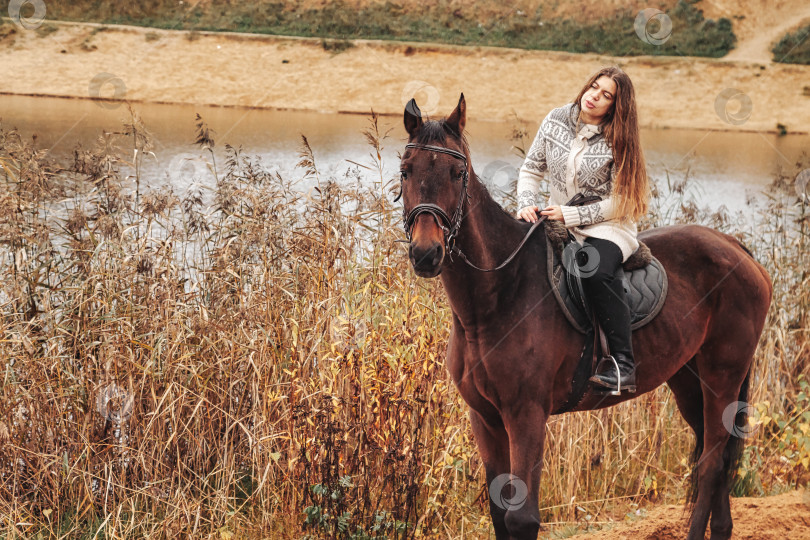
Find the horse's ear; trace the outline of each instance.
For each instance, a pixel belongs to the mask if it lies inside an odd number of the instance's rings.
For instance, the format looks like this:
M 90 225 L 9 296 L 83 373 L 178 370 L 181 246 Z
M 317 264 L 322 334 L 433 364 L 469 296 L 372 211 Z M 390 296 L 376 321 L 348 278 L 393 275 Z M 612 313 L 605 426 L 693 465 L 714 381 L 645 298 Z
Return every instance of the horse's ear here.
M 415 99 L 412 98 L 406 105 L 404 115 L 404 122 L 405 128 L 411 138 L 415 136 L 422 127 L 423 123 L 421 111 L 416 103 Z
M 466 125 L 466 101 L 462 92 L 457 106 L 451 114 L 445 121 L 445 125 L 450 128 L 460 137 L 461 137 Z

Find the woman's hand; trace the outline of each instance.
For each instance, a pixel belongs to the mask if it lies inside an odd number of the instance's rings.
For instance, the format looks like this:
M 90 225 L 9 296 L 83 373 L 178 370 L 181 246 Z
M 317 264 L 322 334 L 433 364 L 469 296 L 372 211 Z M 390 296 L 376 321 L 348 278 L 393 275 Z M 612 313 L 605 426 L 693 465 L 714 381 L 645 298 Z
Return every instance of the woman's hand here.
M 539 214 L 548 216 L 548 219 L 552 220 L 556 220 L 560 221 L 564 223 L 564 217 L 560 205 L 555 205 L 553 206 L 549 206 L 542 210 Z
M 528 206 L 519 210 L 518 214 L 518 218 L 522 219 L 529 222 L 534 222 L 538 219 L 536 213 L 540 209 L 536 206 Z

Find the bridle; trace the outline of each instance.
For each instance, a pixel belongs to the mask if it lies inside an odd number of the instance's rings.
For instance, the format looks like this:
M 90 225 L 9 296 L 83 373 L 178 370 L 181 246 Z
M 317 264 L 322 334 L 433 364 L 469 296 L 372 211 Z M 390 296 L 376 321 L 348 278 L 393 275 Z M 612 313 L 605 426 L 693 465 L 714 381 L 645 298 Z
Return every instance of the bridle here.
M 512 261 L 537 227 L 547 219 L 547 215 L 540 216 L 526 233 L 521 241 L 508 258 L 494 268 L 481 268 L 471 262 L 455 243 L 463 217 L 463 209 L 464 203 L 468 196 L 469 167 L 467 157 L 463 153 L 449 148 L 425 144 L 407 143 L 406 148 L 428 150 L 449 155 L 463 161 L 464 165 L 464 171 L 461 176 L 462 182 L 461 194 L 455 211 L 451 217 L 438 205 L 431 203 L 422 203 L 415 206 L 410 211 L 406 211 L 403 204 L 403 223 L 407 240 L 403 241 L 411 243 L 411 229 L 417 217 L 423 213 L 431 213 L 443 232 L 445 252 L 449 255 L 452 261 L 453 255 L 457 255 L 470 266 L 480 271 L 487 272 L 500 270 Z M 577 206 L 601 200 L 599 196 L 587 196 L 577 193 L 566 205 Z M 402 183 L 405 179 L 401 177 L 400 182 L 400 192 L 394 200 L 395 203 L 401 198 L 403 191 Z
M 444 234 L 444 246 L 447 253 L 452 253 L 456 250 L 455 239 L 458 234 L 463 217 L 463 208 L 465 200 L 468 196 L 467 190 L 469 178 L 469 169 L 467 157 L 461 152 L 449 148 L 425 144 L 407 143 L 406 148 L 428 150 L 449 155 L 463 161 L 464 169 L 461 175 L 462 185 L 461 194 L 454 213 L 451 218 L 439 205 L 431 203 L 420 203 L 407 212 L 403 204 L 403 223 L 407 241 L 411 243 L 411 231 L 413 224 L 418 216 L 423 213 L 431 213 Z M 402 184 L 403 178 L 401 178 L 400 194 L 394 199 L 395 203 L 402 195 Z

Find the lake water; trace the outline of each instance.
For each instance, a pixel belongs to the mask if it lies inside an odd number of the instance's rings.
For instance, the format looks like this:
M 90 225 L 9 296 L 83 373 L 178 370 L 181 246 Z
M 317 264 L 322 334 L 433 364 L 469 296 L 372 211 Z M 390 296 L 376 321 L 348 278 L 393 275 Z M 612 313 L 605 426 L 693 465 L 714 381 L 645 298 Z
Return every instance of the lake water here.
M 262 159 L 263 163 L 286 178 L 302 177 L 302 170 L 296 170 L 302 133 L 309 141 L 322 177 L 329 175 L 340 177 L 356 162 L 371 165 L 370 148 L 361 132 L 369 127 L 370 115 L 342 115 L 311 112 L 261 110 L 187 105 L 135 104 L 134 108 L 155 138 L 155 158 L 146 159 L 143 173 L 146 182 L 154 185 L 171 183 L 179 193 L 194 179 L 212 182 L 201 151 L 192 144 L 195 136 L 195 116 L 198 112 L 211 128 L 220 154 L 228 143 Z M 682 179 L 688 170 L 691 178 L 699 182 L 699 204 L 715 209 L 724 204 L 731 210 L 745 209 L 747 199 L 758 197 L 778 166 L 791 168 L 803 150 L 810 148 L 810 135 L 777 136 L 769 134 L 690 130 L 642 130 L 642 145 L 651 175 L 665 181 L 667 171 L 672 180 Z M 127 107 L 82 100 L 36 97 L 0 96 L 0 117 L 5 128 L 17 127 L 25 138 L 37 134 L 39 148 L 48 148 L 55 159 L 68 159 L 77 143 L 90 148 L 103 130 L 117 130 L 128 117 Z M 497 187 L 506 187 L 523 161 L 515 152 L 510 136 L 519 123 L 470 121 L 467 128 L 474 168 L 479 175 L 489 177 Z M 394 178 L 398 170 L 398 156 L 406 141 L 401 117 L 380 117 L 380 131 L 390 133 L 383 143 L 384 179 Z M 529 134 L 525 143 L 527 148 L 546 111 L 538 111 L 536 122 L 523 125 Z M 369 174 L 369 179 L 377 179 L 379 175 Z

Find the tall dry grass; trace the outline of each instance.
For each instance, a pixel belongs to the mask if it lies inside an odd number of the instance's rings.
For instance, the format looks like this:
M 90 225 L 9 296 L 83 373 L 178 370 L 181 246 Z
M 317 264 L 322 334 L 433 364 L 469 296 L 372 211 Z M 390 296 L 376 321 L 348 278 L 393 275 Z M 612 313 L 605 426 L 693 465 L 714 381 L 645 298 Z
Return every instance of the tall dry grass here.
M 198 117 L 196 145 L 209 156 L 209 169 L 197 187 L 179 194 L 141 176 L 141 161 L 150 151 L 150 135 L 133 111 L 120 130 L 102 134 L 93 148 L 77 148 L 71 163 L 57 163 L 14 131 L 0 130 L 0 355 L 4 377 L 0 394 L 0 534 L 6 538 L 240 537 L 299 538 L 491 537 L 484 478 L 462 403 L 443 366 L 451 316 L 438 282 L 415 278 L 401 244 L 400 207 L 392 203 L 395 183 L 385 176 L 380 149 L 388 142 L 373 115 L 364 136 L 372 146 L 372 162 L 351 169 L 343 179 L 322 177 L 312 147 L 302 138 L 299 179 L 283 179 L 254 158 L 226 145 L 223 159 L 204 121 Z M 761 410 L 759 430 L 748 448 L 739 493 L 776 492 L 806 481 L 810 442 L 800 434 L 810 414 L 797 380 L 808 368 L 807 211 L 785 199 L 794 170 L 777 175 L 772 202 L 752 222 L 701 209 L 690 199 L 686 181 L 661 183 L 648 226 L 683 221 L 704 222 L 741 235 L 777 282 L 773 306 L 757 357 L 753 394 Z M 542 484 L 542 514 L 560 537 L 634 508 L 683 499 L 692 439 L 665 387 L 614 409 L 552 418 Z M 302 178 L 316 185 L 308 194 L 296 189 Z

